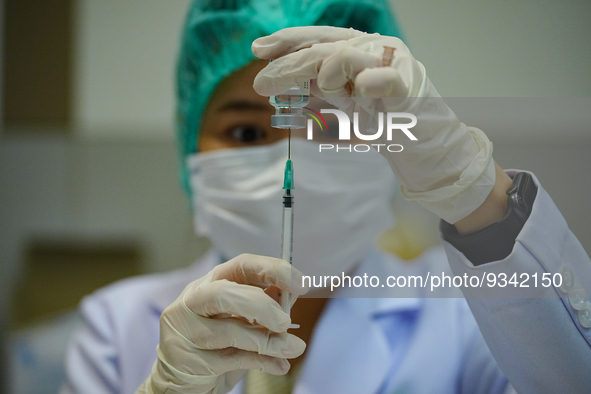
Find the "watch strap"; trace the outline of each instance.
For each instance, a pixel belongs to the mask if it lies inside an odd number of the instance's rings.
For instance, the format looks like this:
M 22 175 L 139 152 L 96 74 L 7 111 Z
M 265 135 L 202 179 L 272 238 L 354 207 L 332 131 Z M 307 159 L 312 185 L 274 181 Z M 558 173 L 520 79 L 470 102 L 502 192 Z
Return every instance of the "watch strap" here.
M 513 177 L 512 185 L 506 192 L 508 196 L 507 201 L 507 213 L 502 220 L 470 234 L 460 235 L 454 226 L 442 220 L 440 226 L 443 238 L 461 252 L 475 265 L 479 265 L 506 258 L 512 251 L 517 237 L 530 214 L 537 193 L 537 189 L 530 174 L 521 171 Z

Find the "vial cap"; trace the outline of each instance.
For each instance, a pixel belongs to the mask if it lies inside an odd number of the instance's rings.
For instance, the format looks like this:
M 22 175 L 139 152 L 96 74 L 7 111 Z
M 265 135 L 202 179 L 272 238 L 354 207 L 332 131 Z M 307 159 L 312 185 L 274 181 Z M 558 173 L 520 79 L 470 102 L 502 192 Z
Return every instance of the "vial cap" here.
M 271 126 L 276 128 L 285 129 L 301 129 L 306 127 L 306 117 L 302 115 L 290 114 L 278 114 L 271 116 Z

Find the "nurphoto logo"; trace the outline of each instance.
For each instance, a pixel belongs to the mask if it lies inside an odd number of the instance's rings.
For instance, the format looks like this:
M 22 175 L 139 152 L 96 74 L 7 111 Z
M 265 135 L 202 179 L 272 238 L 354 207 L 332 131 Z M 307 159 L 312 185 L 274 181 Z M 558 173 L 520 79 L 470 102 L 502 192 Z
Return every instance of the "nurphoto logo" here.
M 325 125 L 329 129 L 324 118 L 321 114 L 332 114 L 336 115 L 338 122 L 338 141 L 351 141 L 351 122 L 353 125 L 353 131 L 356 138 L 363 141 L 374 141 L 380 139 L 384 141 L 383 135 L 385 131 L 385 141 L 392 141 L 392 137 L 395 131 L 401 131 L 412 141 L 417 141 L 417 139 L 410 130 L 417 124 L 417 119 L 415 115 L 403 112 L 389 112 L 385 114 L 386 124 L 384 128 L 384 113 L 378 112 L 378 129 L 370 134 L 361 133 L 359 129 L 359 117 L 357 112 L 353 112 L 353 122 L 350 121 L 349 117 L 345 112 L 335 109 L 322 109 L 318 112 L 306 107 L 306 108 L 314 113 L 308 113 L 318 124 L 323 131 Z M 403 146 L 399 144 L 376 143 L 368 144 L 332 144 L 324 143 L 319 145 L 319 152 L 326 150 L 356 152 L 368 152 L 373 146 L 378 152 L 383 148 L 390 152 L 402 152 Z M 313 140 L 313 123 L 312 119 L 308 119 L 307 124 L 307 140 Z M 406 120 L 406 123 L 400 123 L 401 120 Z

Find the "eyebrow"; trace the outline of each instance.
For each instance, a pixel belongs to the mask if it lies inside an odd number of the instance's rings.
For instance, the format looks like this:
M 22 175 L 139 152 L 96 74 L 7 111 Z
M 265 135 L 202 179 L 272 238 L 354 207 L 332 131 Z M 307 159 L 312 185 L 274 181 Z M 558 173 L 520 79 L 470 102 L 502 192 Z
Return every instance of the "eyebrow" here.
M 225 103 L 217 109 L 217 112 L 230 111 L 250 111 L 248 110 L 268 111 L 272 106 L 260 103 L 246 100 L 233 100 Z

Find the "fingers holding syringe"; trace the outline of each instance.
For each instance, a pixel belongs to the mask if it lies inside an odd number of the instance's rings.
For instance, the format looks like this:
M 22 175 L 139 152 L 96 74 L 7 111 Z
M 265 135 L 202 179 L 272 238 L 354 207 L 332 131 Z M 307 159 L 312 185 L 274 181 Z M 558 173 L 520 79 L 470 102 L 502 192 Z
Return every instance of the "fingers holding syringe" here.
M 215 352 L 212 356 L 210 363 L 214 372 L 219 374 L 229 372 L 240 370 L 255 369 L 274 375 L 284 375 L 289 371 L 290 365 L 286 358 L 278 357 L 272 357 L 254 352 L 246 351 L 234 348 L 226 348 Z
M 201 318 L 215 318 L 222 317 L 221 321 L 234 317 L 243 319 L 252 325 L 256 324 L 274 332 L 285 332 L 291 323 L 291 319 L 282 309 L 278 303 L 265 293 L 263 289 L 252 286 L 239 284 L 225 280 L 219 280 L 201 285 L 186 292 L 183 298 L 184 305 L 192 312 Z
M 201 320 L 198 324 L 199 328 L 194 331 L 196 335 L 191 335 L 187 339 L 192 342 L 197 349 L 208 351 L 232 348 L 271 357 L 289 359 L 298 357 L 303 353 L 306 347 L 305 342 L 296 336 L 285 332 L 273 332 L 261 326 L 252 324 L 240 319 L 229 317 L 227 318 L 213 318 Z
M 219 265 L 214 268 L 211 273 L 213 281 L 222 279 L 241 284 L 266 284 L 275 286 L 282 290 L 299 296 L 304 294 L 310 289 L 302 284 L 302 280 L 303 274 L 286 261 L 276 258 L 265 256 L 250 254 L 242 254 L 224 263 Z
M 291 334 L 283 333 L 274 333 L 264 328 L 233 317 L 225 318 L 200 318 L 187 320 L 188 326 L 180 327 L 165 317 L 161 322 L 161 331 L 166 339 L 160 343 L 159 356 L 184 374 L 207 377 L 241 369 L 261 369 L 273 374 L 285 374 L 290 367 L 286 359 L 296 358 L 304 352 L 305 344 L 302 340 Z M 179 330 L 185 332 L 180 335 Z

